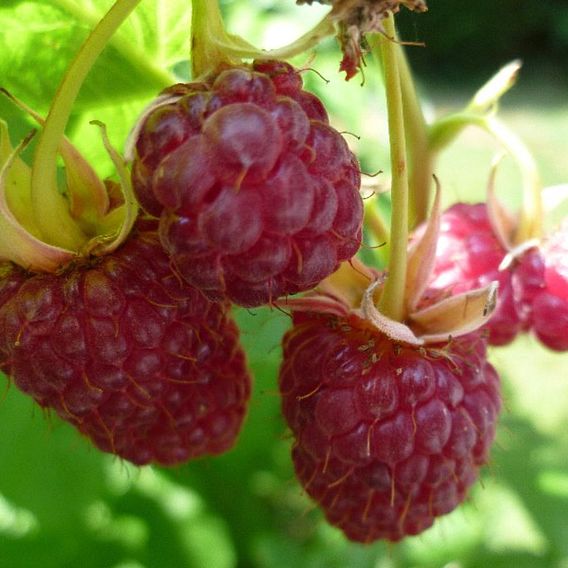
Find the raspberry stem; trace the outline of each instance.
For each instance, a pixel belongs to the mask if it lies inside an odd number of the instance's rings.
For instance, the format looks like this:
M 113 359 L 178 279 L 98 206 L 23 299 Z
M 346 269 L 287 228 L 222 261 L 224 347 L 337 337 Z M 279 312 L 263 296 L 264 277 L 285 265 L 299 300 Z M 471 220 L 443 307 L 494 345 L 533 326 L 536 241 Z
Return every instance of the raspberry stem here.
M 226 32 L 219 5 L 217 0 L 192 0 L 191 61 L 193 78 L 198 78 L 216 69 L 223 64 L 234 66 L 241 63 L 240 58 L 235 56 L 231 52 L 231 44 L 236 40 Z
M 306 52 L 317 47 L 321 41 L 335 33 L 335 13 L 333 9 L 317 24 L 306 33 L 289 44 L 275 49 L 267 50 L 259 49 L 239 36 L 230 34 L 226 31 L 219 5 L 217 0 L 192 0 L 192 44 L 191 56 L 193 77 L 197 78 L 215 70 L 224 63 L 232 66 L 239 65 L 244 58 L 265 59 L 287 59 Z
M 389 232 L 381 216 L 379 211 L 375 208 L 374 204 L 370 204 L 365 208 L 364 215 L 364 225 L 377 240 L 378 243 L 386 243 L 389 239 Z
M 407 148 L 409 164 L 409 211 L 411 226 L 415 227 L 427 218 L 431 191 L 433 168 L 433 160 L 428 145 L 428 129 L 417 93 L 411 70 L 402 44 L 395 35 L 395 49 L 398 62 L 404 118 L 404 125 L 407 142 Z M 384 66 L 379 42 L 375 35 L 375 38 L 371 37 L 369 42 L 373 55 L 380 64 L 381 70 L 384 75 Z
M 58 191 L 56 176 L 58 150 L 75 100 L 82 84 L 96 60 L 116 30 L 141 0 L 118 0 L 93 30 L 80 49 L 67 71 L 58 89 L 47 117 L 37 145 L 32 171 L 31 188 L 33 214 L 46 242 L 72 250 L 79 250 L 87 239 L 71 216 L 67 201 Z
M 523 198 L 519 224 L 515 236 L 515 245 L 531 239 L 542 237 L 543 230 L 542 225 L 543 214 L 541 192 L 541 183 L 536 163 L 532 155 L 521 139 L 500 120 L 494 116 L 490 116 L 485 121 L 484 128 L 503 146 L 516 162 L 521 171 L 523 184 Z
M 405 314 L 404 292 L 406 281 L 408 229 L 408 210 L 409 198 L 407 154 L 402 93 L 399 68 L 398 46 L 395 40 L 396 30 L 392 13 L 384 21 L 385 36 L 380 36 L 379 39 L 384 71 L 388 116 L 392 179 L 391 186 L 391 200 L 392 204 L 390 242 L 390 255 L 388 267 L 388 275 L 379 304 L 379 308 L 382 314 L 395 321 L 403 321 Z
M 493 137 L 507 152 L 515 161 L 521 173 L 523 186 L 523 200 L 519 225 L 514 240 L 516 245 L 528 240 L 542 237 L 542 221 L 543 213 L 542 209 L 541 184 L 536 163 L 529 150 L 519 137 L 512 131 L 496 116 L 492 114 L 484 116 L 469 112 L 460 112 L 441 119 L 431 126 L 429 136 L 430 152 L 435 155 L 452 142 L 459 133 L 468 126 L 477 126 Z
M 407 147 L 409 156 L 410 166 L 409 193 L 409 211 L 413 228 L 426 220 L 428 211 L 431 189 L 433 169 L 433 158 L 428 147 L 428 130 L 417 93 L 411 70 L 403 48 L 398 44 L 397 50 L 403 105 L 405 129 L 408 143 Z

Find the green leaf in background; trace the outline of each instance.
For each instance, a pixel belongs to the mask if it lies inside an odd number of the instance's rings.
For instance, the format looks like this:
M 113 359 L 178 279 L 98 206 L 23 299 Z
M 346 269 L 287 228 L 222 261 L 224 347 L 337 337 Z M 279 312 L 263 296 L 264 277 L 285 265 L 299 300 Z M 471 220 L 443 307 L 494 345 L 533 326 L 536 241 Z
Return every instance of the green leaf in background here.
M 165 87 L 176 82 L 173 70 L 189 57 L 190 14 L 186 0 L 145 0 L 125 22 L 95 65 L 83 85 L 73 110 L 68 133 L 99 174 L 104 177 L 112 176 L 114 169 L 103 146 L 98 129 L 89 124 L 93 119 L 109 125 L 108 132 L 112 145 L 122 151 L 129 132 L 143 108 Z M 29 0 L 21 2 L 16 8 L 0 7 L 0 29 L 4 30 L 0 37 L 0 84 L 30 106 L 45 114 L 67 67 L 91 29 L 112 4 L 111 0 Z M 8 106 L 5 101 L 0 101 L 0 110 Z M 21 139 L 12 133 L 14 141 Z
M 20 394 L 13 386 L 1 405 L 0 414 L 4 427 L 0 449 L 0 491 L 6 499 L 16 506 L 30 511 L 40 528 L 50 530 L 63 525 L 71 530 L 79 517 L 83 508 L 99 496 L 104 487 L 101 455 L 67 425 L 63 425 L 57 418 L 45 418 L 40 408 L 32 402 L 30 398 Z M 50 491 L 43 491 L 47 486 Z
M 0 7 L 0 29 L 4 30 L 0 38 L 0 74 L 3 86 L 31 106 L 44 111 L 59 84 L 66 68 L 90 30 L 113 3 L 108 0 L 50 0 L 22 1 L 14 8 Z M 175 81 L 170 69 L 180 60 L 189 56 L 189 17 L 186 1 L 151 0 L 142 3 L 116 35 L 91 72 L 81 91 L 76 108 L 89 108 L 127 101 L 154 93 Z

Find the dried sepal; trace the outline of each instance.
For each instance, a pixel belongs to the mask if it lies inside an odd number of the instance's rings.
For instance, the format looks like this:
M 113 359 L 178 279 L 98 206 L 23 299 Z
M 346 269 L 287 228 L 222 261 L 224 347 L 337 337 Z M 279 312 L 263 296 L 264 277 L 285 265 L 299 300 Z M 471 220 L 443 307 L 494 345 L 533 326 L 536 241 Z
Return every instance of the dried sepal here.
M 335 0 L 332 4 L 332 9 L 330 13 L 330 18 L 337 22 L 338 31 L 337 35 L 343 54 L 343 58 L 340 65 L 340 70 L 346 72 L 346 80 L 352 78 L 362 66 L 362 55 L 361 45 L 366 33 L 384 33 L 383 20 L 391 13 L 397 13 L 402 5 L 413 11 L 422 12 L 428 10 L 425 0 Z
M 453 337 L 458 337 L 477 330 L 488 321 L 495 308 L 498 283 L 494 282 L 485 287 L 446 298 L 432 305 L 410 314 L 407 319 L 406 323 L 394 321 L 382 314 L 377 307 L 377 294 L 380 290 L 381 283 L 378 279 L 370 285 L 365 292 L 361 302 L 360 313 L 363 318 L 381 332 L 394 340 L 415 345 L 421 345 L 447 341 Z
M 350 310 L 340 299 L 329 296 L 321 295 L 307 295 L 296 298 L 286 298 L 274 301 L 274 305 L 280 308 L 294 311 L 316 313 L 321 313 L 343 317 L 348 317 Z
M 440 226 L 441 214 L 441 190 L 437 178 L 434 178 L 436 182 L 436 191 L 432 209 L 424 230 L 420 237 L 413 241 L 408 250 L 405 295 L 405 303 L 407 311 L 411 312 L 415 311 L 424 292 L 427 287 L 429 279 L 436 261 L 436 250 Z
M 441 341 L 446 341 L 451 337 L 458 337 L 476 330 L 488 321 L 496 306 L 498 283 L 493 281 L 488 286 L 449 297 L 409 315 L 409 321 L 412 328 L 418 331 L 417 335 L 426 343 Z
M 417 337 L 410 327 L 404 323 L 393 320 L 381 313 L 377 307 L 376 303 L 375 295 L 379 288 L 382 284 L 381 280 L 376 280 L 364 292 L 361 302 L 360 311 L 363 318 L 381 332 L 390 338 L 397 341 L 408 343 L 414 345 L 421 345 L 424 343 L 423 339 Z

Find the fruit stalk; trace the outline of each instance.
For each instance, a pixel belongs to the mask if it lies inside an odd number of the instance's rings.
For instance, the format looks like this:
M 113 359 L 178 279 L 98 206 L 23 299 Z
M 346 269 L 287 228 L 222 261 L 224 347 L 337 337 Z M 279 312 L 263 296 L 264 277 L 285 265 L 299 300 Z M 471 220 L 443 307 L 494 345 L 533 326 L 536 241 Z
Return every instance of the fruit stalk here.
M 495 115 L 481 116 L 472 112 L 463 111 L 438 120 L 430 129 L 429 136 L 430 155 L 435 156 L 444 148 L 451 143 L 460 132 L 468 126 L 477 126 L 486 132 L 498 142 L 515 161 L 521 173 L 523 186 L 523 200 L 518 231 L 514 237 L 516 244 L 542 236 L 542 219 L 543 215 L 541 194 L 541 184 L 536 163 L 530 152 L 520 138 L 514 133 Z
M 429 204 L 431 189 L 433 169 L 433 158 L 428 146 L 428 133 L 427 126 L 418 97 L 410 68 L 404 51 L 401 46 L 397 46 L 397 52 L 404 113 L 405 127 L 408 144 L 407 145 L 410 163 L 409 196 L 409 212 L 412 228 L 426 220 Z
M 542 237 L 543 231 L 542 225 L 543 213 L 541 194 L 541 183 L 536 163 L 530 152 L 520 138 L 495 116 L 490 116 L 485 121 L 484 128 L 500 143 L 516 162 L 521 172 L 523 185 L 523 199 L 518 230 L 515 239 L 518 244 L 531 239 Z
M 428 127 L 424 117 L 411 70 L 404 50 L 398 36 L 394 36 L 396 56 L 398 60 L 398 70 L 400 81 L 404 118 L 404 126 L 406 135 L 409 166 L 409 220 L 412 228 L 426 220 L 429 206 L 433 169 L 433 159 L 428 146 Z M 375 36 L 368 39 L 373 55 L 380 64 L 384 80 L 384 67 L 379 38 Z
M 396 321 L 402 321 L 405 315 L 404 294 L 406 279 L 408 228 L 408 169 L 406 147 L 405 125 L 399 67 L 399 60 L 397 56 L 397 45 L 394 40 L 395 32 L 394 18 L 392 14 L 384 20 L 385 36 L 379 37 L 384 71 L 388 115 L 392 178 L 391 187 L 391 200 L 392 204 L 390 242 L 390 256 L 388 268 L 388 275 L 380 301 L 379 308 L 384 315 Z
M 59 87 L 40 135 L 34 158 L 31 185 L 33 214 L 46 242 L 72 250 L 79 250 L 88 238 L 80 230 L 70 215 L 67 202 L 58 191 L 57 186 L 56 173 L 58 149 L 75 101 L 81 86 L 94 63 L 117 29 L 141 0 L 118 0 L 93 30 L 69 67 Z
M 217 0 L 192 0 L 191 45 L 191 65 L 193 78 L 199 77 L 210 71 L 215 70 L 220 64 L 225 63 L 234 67 L 240 63 L 239 59 L 231 55 L 229 49 L 231 41 L 227 34 Z

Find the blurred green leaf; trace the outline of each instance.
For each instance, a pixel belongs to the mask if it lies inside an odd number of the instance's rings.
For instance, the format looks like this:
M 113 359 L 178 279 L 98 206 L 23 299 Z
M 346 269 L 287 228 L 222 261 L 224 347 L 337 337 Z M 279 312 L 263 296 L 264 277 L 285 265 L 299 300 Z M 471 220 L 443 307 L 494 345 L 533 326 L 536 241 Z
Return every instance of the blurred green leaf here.
M 10 9 L 0 7 L 0 29 L 4 30 L 0 38 L 0 76 L 4 87 L 36 109 L 45 111 L 59 84 L 68 65 L 95 24 L 112 4 L 110 0 L 93 0 L 82 2 L 75 0 L 27 0 Z M 80 93 L 75 110 L 116 104 L 142 97 L 148 98 L 175 81 L 169 70 L 176 64 L 189 56 L 189 15 L 186 2 L 181 1 L 154 0 L 143 3 L 130 17 L 95 64 Z
M 0 454 L 0 492 L 15 505 L 29 510 L 36 517 L 41 530 L 68 530 L 73 532 L 81 520 L 84 508 L 104 492 L 101 455 L 70 426 L 61 422 L 55 417 L 45 419 L 40 408 L 27 397 L 19 393 L 15 388 L 11 388 L 0 408 L 0 421 L 4 426 Z

